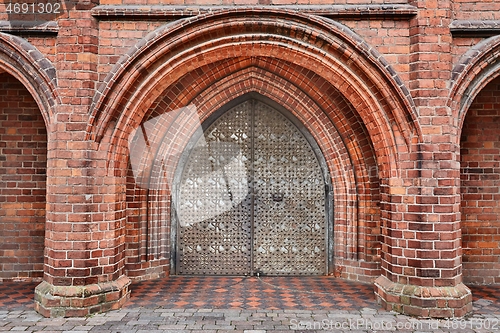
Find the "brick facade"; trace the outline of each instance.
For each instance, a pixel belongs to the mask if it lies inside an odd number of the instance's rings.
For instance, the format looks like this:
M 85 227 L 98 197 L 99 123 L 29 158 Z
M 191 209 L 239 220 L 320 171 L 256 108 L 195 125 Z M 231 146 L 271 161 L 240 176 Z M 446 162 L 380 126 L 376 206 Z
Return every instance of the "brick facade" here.
M 181 156 L 198 125 L 237 97 L 255 94 L 287 108 L 313 136 L 325 159 L 333 189 L 333 232 L 328 274 L 373 283 L 381 306 L 408 314 L 432 317 L 461 317 L 472 310 L 471 294 L 465 283 L 500 283 L 499 229 L 500 159 L 500 4 L 495 2 L 439 1 L 349 1 L 330 4 L 319 1 L 197 1 L 144 2 L 106 0 L 64 4 L 68 8 L 59 15 L 35 16 L 44 23 L 33 24 L 33 16 L 0 15 L 0 191 L 0 278 L 43 278 L 35 293 L 35 309 L 46 316 L 80 316 L 120 307 L 129 298 L 129 281 L 170 275 L 173 241 L 171 185 Z M 136 139 L 147 127 L 150 144 Z M 158 162 L 157 156 L 169 157 Z

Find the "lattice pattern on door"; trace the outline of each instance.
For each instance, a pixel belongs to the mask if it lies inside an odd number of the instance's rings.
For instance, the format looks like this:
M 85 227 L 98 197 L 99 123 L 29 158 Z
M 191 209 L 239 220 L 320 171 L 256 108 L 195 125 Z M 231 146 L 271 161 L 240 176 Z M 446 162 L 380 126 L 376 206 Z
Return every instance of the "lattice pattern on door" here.
M 281 112 L 258 100 L 247 100 L 224 113 L 200 135 L 190 152 L 181 174 L 176 207 L 178 222 L 176 260 L 177 274 L 245 275 L 259 272 L 272 275 L 324 274 L 326 270 L 326 217 L 324 183 L 322 170 L 314 151 L 300 130 Z

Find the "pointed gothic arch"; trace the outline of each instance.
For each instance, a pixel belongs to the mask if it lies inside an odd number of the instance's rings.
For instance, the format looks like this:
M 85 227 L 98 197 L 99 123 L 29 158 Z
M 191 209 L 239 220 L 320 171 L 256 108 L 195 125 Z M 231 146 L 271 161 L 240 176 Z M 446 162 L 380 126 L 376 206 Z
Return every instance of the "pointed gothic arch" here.
M 143 260 L 165 260 L 160 254 L 166 240 L 155 238 L 158 230 L 167 230 L 169 226 L 161 223 L 168 209 L 167 199 L 155 199 L 156 208 L 148 206 L 146 198 L 169 196 L 168 192 L 151 192 L 134 189 L 125 190 L 128 161 L 128 145 L 132 131 L 138 128 L 153 110 L 158 113 L 186 107 L 195 102 L 201 120 L 229 100 L 249 92 L 257 92 L 280 103 L 288 101 L 293 109 L 302 110 L 298 118 L 311 129 L 312 134 L 325 139 L 322 148 L 327 152 L 332 176 L 338 174 L 336 192 L 340 198 L 336 213 L 340 230 L 338 251 L 347 261 L 377 257 L 377 250 L 372 246 L 381 240 L 378 235 L 363 236 L 375 231 L 382 215 L 378 202 L 380 189 L 387 190 L 390 177 L 396 177 L 399 172 L 399 156 L 402 151 L 409 152 L 414 139 L 420 135 L 412 100 L 401 79 L 380 54 L 347 27 L 328 19 L 288 12 L 254 9 L 224 11 L 174 22 L 157 29 L 142 40 L 123 57 L 103 82 L 93 99 L 91 120 L 87 129 L 89 139 L 96 140 L 101 155 L 118 185 L 125 189 L 118 191 L 117 202 L 126 201 L 124 193 L 134 193 L 130 237 L 136 244 L 128 251 L 135 258 L 130 266 L 143 270 Z M 366 270 L 377 271 L 376 264 Z M 174 144 L 176 150 L 183 145 Z

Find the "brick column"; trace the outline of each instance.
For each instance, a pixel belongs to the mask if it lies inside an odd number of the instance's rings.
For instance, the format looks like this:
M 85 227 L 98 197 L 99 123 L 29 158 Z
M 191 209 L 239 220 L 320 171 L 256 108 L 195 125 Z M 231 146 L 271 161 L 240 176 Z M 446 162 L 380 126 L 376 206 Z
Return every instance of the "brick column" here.
M 390 218 L 383 224 L 384 241 L 382 263 L 383 275 L 376 280 L 375 289 L 378 300 L 387 309 L 407 314 L 428 317 L 461 317 L 472 310 L 472 299 L 470 290 L 462 283 L 460 212 L 460 196 L 459 147 L 454 143 L 456 132 L 446 102 L 449 91 L 448 86 L 452 67 L 450 23 L 450 1 L 427 1 L 417 0 L 411 4 L 419 8 L 418 16 L 410 22 L 410 89 L 416 105 L 422 130 L 420 141 L 408 156 L 401 156 L 402 178 L 391 178 L 384 199 Z
M 56 121 L 49 130 L 48 147 L 47 203 L 44 280 L 35 290 L 35 309 L 44 316 L 57 317 L 83 316 L 120 307 L 129 297 L 128 286 L 130 281 L 123 273 L 123 224 L 114 210 L 113 195 L 106 194 L 107 186 L 97 183 L 104 178 L 106 171 L 95 160 L 95 146 L 85 138 L 89 114 L 89 106 L 97 84 L 97 70 L 98 38 L 97 23 L 90 14 L 91 3 L 81 3 L 65 18 L 58 21 L 60 28 L 56 43 L 57 53 L 56 63 L 61 104 L 55 112 Z

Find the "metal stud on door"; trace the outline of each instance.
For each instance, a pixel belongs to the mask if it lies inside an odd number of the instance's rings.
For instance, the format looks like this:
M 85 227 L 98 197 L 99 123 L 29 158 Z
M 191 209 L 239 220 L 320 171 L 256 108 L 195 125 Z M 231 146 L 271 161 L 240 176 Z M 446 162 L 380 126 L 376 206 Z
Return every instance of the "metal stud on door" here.
M 258 100 L 248 100 L 227 111 L 203 132 L 190 152 L 182 173 L 178 197 L 177 217 L 178 221 L 177 258 L 177 274 L 242 275 L 258 273 L 274 275 L 320 274 L 326 273 L 326 213 L 323 172 L 314 151 L 306 138 L 293 122 L 281 112 Z

